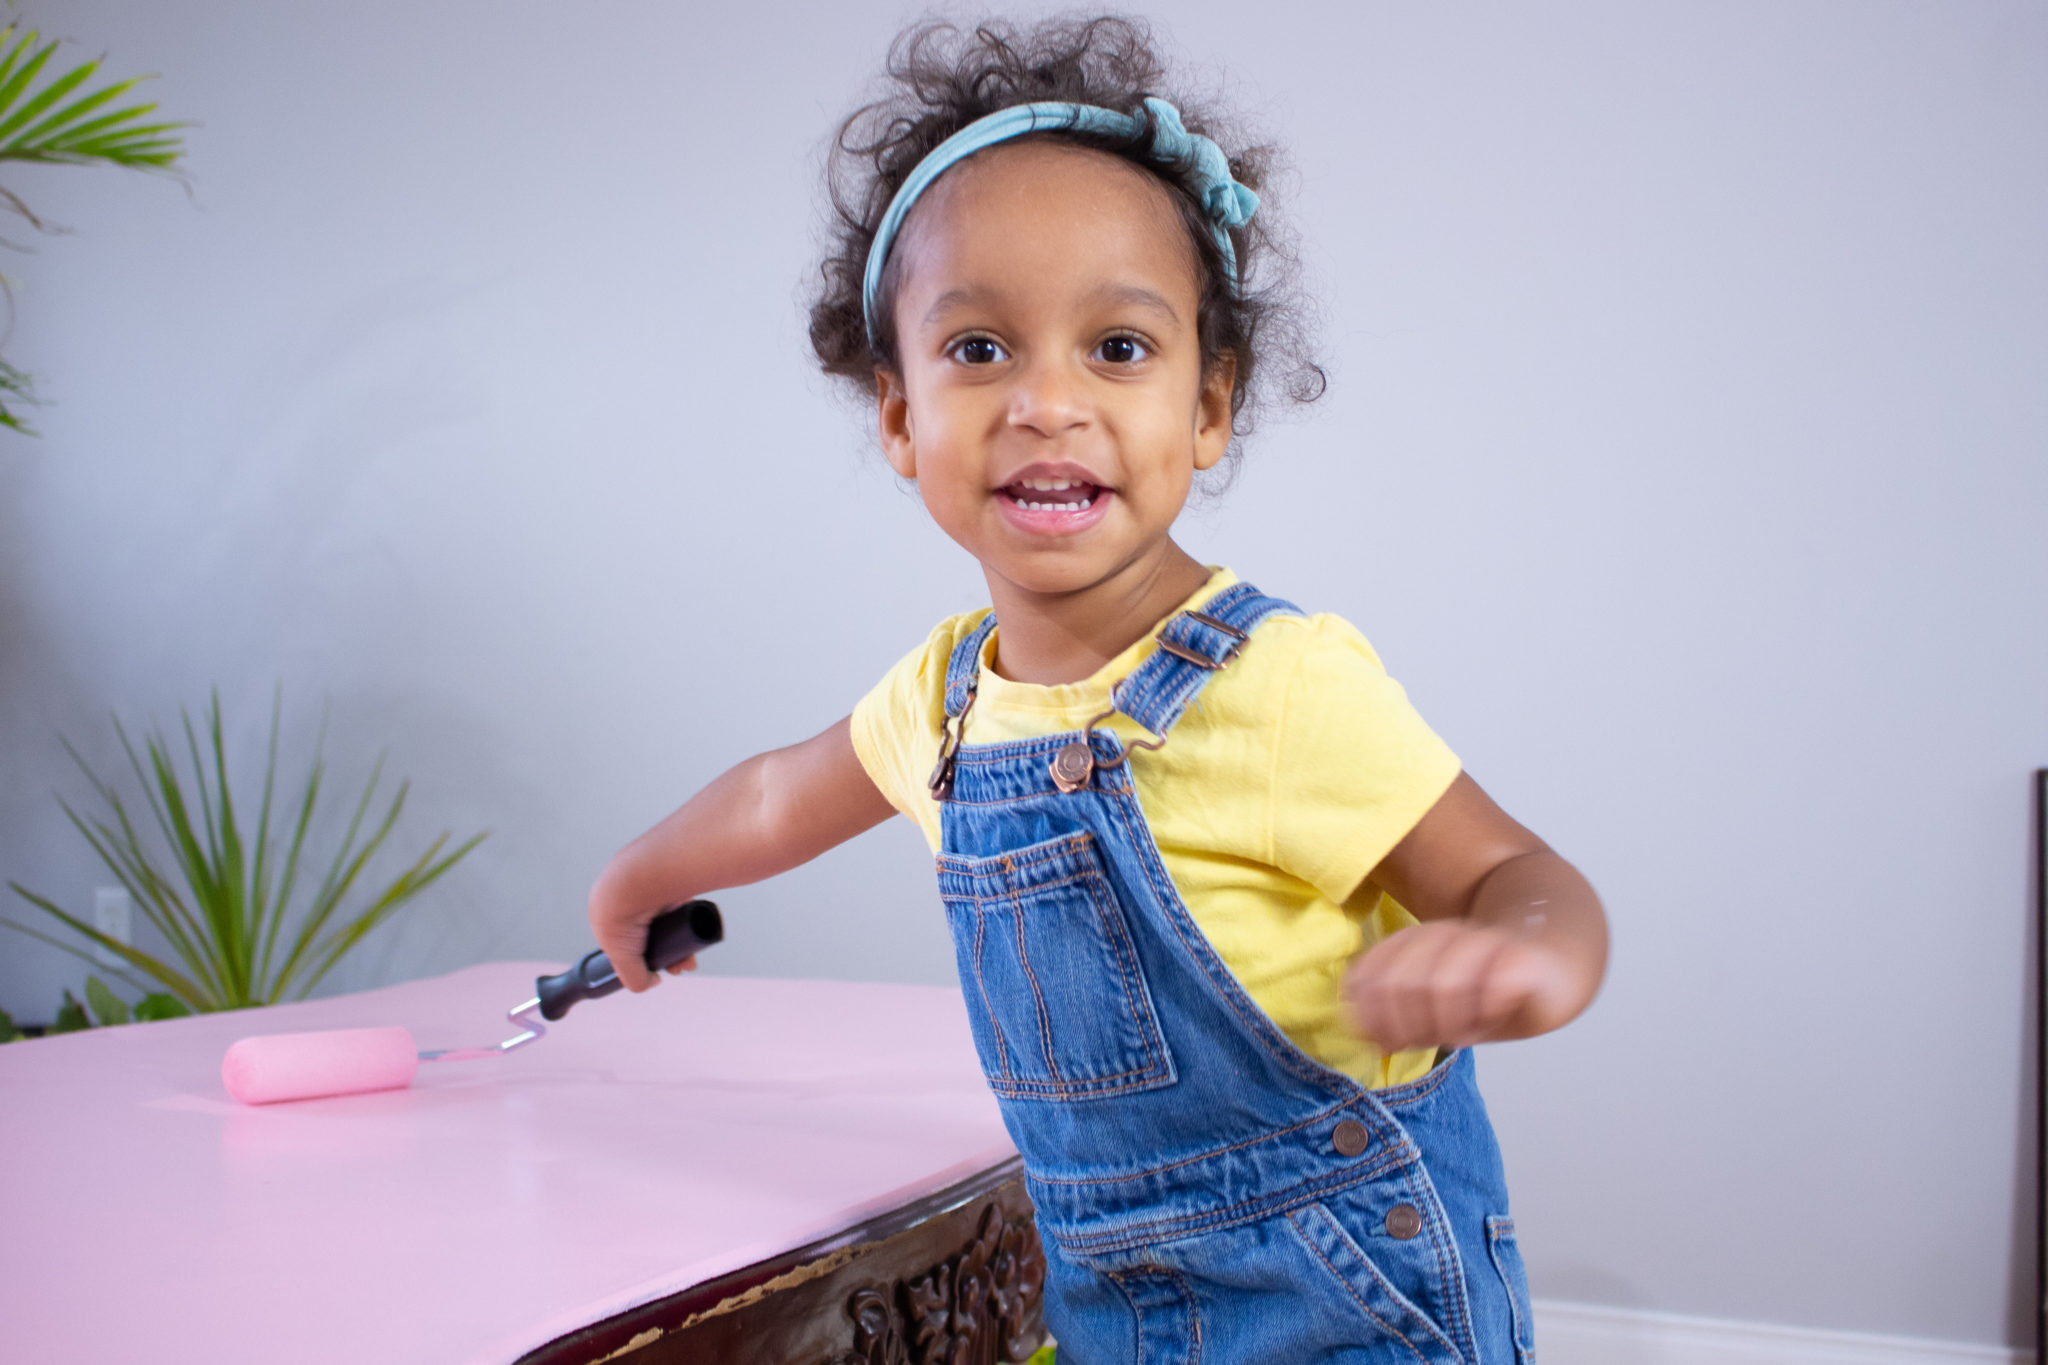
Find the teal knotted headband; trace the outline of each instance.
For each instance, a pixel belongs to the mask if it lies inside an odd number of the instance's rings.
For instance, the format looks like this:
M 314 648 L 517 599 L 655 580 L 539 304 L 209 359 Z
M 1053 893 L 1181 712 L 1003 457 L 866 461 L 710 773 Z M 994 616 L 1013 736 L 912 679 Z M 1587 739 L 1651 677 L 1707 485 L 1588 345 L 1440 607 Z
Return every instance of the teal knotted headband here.
M 1144 118 L 1096 106 L 1062 102 L 1037 102 L 1005 108 L 969 124 L 938 145 L 919 162 L 893 197 L 879 224 L 864 267 L 863 302 L 870 342 L 878 344 L 877 304 L 883 270 L 897 234 L 914 203 L 944 171 L 961 160 L 989 146 L 1036 131 L 1077 131 L 1132 138 L 1144 132 Z M 1228 229 L 1246 225 L 1258 207 L 1258 195 L 1233 178 L 1224 151 L 1210 138 L 1187 131 L 1174 105 L 1155 96 L 1144 100 L 1155 130 L 1148 149 L 1151 159 L 1193 171 L 1202 208 L 1220 251 L 1231 287 L 1238 284 L 1235 251 Z

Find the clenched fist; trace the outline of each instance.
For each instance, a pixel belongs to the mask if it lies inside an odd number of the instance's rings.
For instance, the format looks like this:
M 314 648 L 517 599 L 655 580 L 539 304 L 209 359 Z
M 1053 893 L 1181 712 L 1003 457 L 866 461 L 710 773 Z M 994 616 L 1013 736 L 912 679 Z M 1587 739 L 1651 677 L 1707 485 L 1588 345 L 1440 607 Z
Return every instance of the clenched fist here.
M 1429 921 L 1397 931 L 1358 957 L 1347 971 L 1343 991 L 1356 1029 L 1388 1052 L 1432 1046 L 1454 1048 L 1499 1038 L 1531 1036 L 1559 1026 L 1583 1006 L 1585 969 L 1539 933 L 1544 918 L 1538 914 L 1530 927 L 1504 928 L 1463 919 Z

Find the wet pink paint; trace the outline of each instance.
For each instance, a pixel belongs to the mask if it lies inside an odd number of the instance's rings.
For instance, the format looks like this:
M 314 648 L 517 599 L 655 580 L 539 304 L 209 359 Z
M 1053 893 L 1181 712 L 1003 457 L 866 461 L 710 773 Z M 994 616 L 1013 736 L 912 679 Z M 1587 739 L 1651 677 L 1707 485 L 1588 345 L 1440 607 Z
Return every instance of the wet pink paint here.
M 380 991 L 264 1010 L 104 1029 L 0 1047 L 0 1202 L 12 1231 L 0 1243 L 0 1359 L 128 1362 L 137 1356 L 232 1362 L 507 1362 L 562 1333 L 846 1228 L 1007 1159 L 1013 1151 L 979 1074 L 958 992 L 937 988 L 683 977 L 642 996 L 584 1003 L 537 1043 L 508 1055 L 421 1067 L 410 1088 L 250 1108 L 231 1099 L 219 1080 L 223 1052 L 244 1035 L 396 1025 L 428 1049 L 494 1037 L 549 964 L 493 964 Z

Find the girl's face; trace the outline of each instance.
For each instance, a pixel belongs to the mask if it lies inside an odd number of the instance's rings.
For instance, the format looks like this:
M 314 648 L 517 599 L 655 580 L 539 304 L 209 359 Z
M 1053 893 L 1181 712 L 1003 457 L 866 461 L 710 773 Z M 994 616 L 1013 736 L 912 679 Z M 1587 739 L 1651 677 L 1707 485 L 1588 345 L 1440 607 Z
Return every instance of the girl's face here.
M 1193 474 L 1220 461 L 1230 440 L 1230 370 L 1203 375 L 1197 329 L 1198 267 L 1193 247 L 1166 189 L 1143 171 L 1109 154 L 1057 143 L 1028 142 L 994 147 L 949 170 L 919 199 L 897 244 L 895 311 L 901 374 L 880 373 L 880 430 L 885 453 L 898 475 L 916 480 L 930 515 L 992 575 L 1030 593 L 1065 595 L 1155 568 L 1174 550 L 1167 533 L 1186 500 Z

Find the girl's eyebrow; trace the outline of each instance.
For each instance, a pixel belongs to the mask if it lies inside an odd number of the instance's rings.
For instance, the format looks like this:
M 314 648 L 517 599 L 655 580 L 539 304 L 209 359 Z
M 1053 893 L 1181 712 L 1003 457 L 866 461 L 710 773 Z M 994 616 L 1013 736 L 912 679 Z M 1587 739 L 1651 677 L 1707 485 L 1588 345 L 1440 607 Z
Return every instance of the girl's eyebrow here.
M 1162 315 L 1177 325 L 1181 320 L 1177 311 L 1166 297 L 1153 289 L 1133 284 L 1105 285 L 1092 296 L 1092 301 L 1110 305 L 1133 306 Z
M 923 325 L 930 325 L 947 312 L 957 307 L 977 305 L 984 298 L 980 290 L 969 287 L 955 287 L 944 292 L 937 298 L 922 320 Z
M 1177 325 L 1181 322 L 1180 315 L 1164 295 L 1155 290 L 1136 284 L 1107 284 L 1089 295 L 1089 303 L 1098 305 L 1135 307 L 1159 314 Z M 955 287 L 940 294 L 922 320 L 923 325 L 929 326 L 953 309 L 960 307 L 971 307 L 986 303 L 985 291 L 974 287 Z

